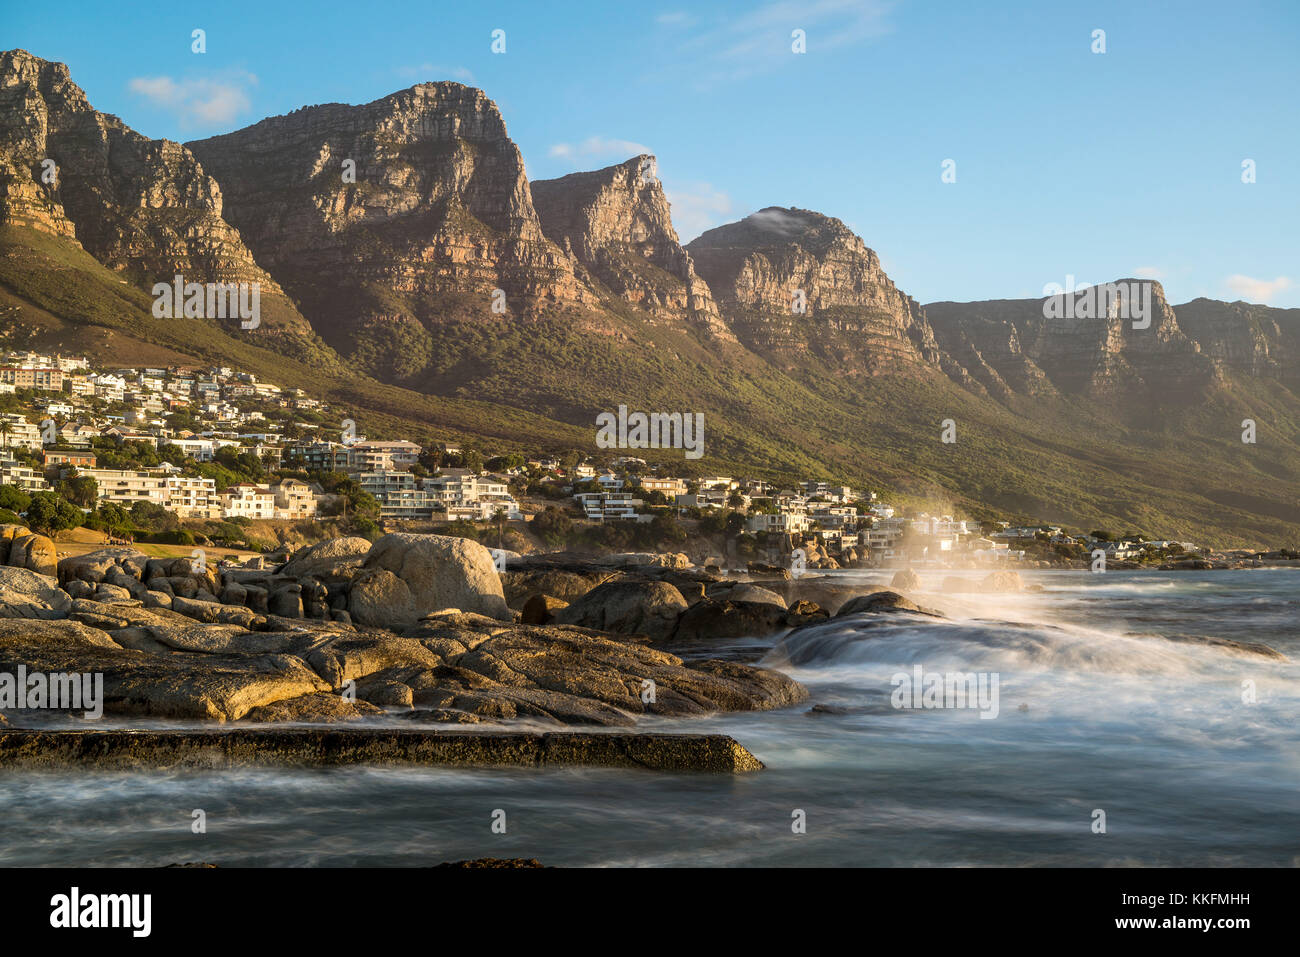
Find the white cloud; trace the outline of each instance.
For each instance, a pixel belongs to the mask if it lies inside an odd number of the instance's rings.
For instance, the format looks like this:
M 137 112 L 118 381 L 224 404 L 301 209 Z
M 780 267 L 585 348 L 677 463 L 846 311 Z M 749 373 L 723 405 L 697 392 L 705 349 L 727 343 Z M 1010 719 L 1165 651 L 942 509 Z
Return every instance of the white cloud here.
M 788 238 L 799 235 L 807 228 L 808 219 L 780 208 L 768 208 L 750 214 L 746 219 L 751 224 L 767 232 L 771 232 L 783 237 Z
M 682 243 L 687 243 L 708 229 L 721 225 L 734 219 L 734 204 L 726 193 L 705 182 L 689 182 L 678 185 L 664 182 L 663 186 L 671 208 L 672 221 Z
M 398 68 L 396 72 L 405 77 L 425 81 L 433 81 L 450 78 L 466 84 L 471 84 L 475 83 L 473 73 L 467 68 L 460 66 L 447 67 L 426 62 L 416 66 L 407 66 Z
M 235 72 L 222 79 L 194 78 L 179 80 L 166 76 L 132 78 L 127 85 L 130 91 L 146 99 L 156 106 L 170 111 L 177 115 L 183 126 L 209 126 L 230 123 L 250 108 L 250 102 L 247 89 L 258 84 L 257 77 L 251 73 Z
M 560 143 L 551 146 L 548 152 L 550 156 L 574 159 L 582 157 L 612 157 L 626 159 L 642 154 L 649 154 L 653 152 L 649 147 L 633 141 L 597 136 L 590 137 L 579 144 Z
M 1258 303 L 1267 304 L 1280 292 L 1292 286 L 1292 280 L 1287 277 L 1278 277 L 1272 280 L 1262 280 L 1239 274 L 1235 274 L 1224 280 L 1227 286 L 1245 300 Z
M 1157 267 L 1149 266 L 1143 266 L 1135 269 L 1133 275 L 1138 278 L 1146 279 L 1159 280 L 1164 279 L 1164 272 Z
M 678 46 L 697 70 L 705 61 L 713 61 L 714 69 L 705 69 L 701 74 L 702 85 L 710 85 L 713 81 L 738 79 L 784 67 L 831 50 L 858 45 L 891 32 L 893 26 L 886 21 L 893 4 L 888 0 L 776 0 L 738 16 L 730 14 L 718 17 L 713 25 Z M 797 29 L 805 32 L 807 53 L 799 56 L 792 51 L 792 32 Z

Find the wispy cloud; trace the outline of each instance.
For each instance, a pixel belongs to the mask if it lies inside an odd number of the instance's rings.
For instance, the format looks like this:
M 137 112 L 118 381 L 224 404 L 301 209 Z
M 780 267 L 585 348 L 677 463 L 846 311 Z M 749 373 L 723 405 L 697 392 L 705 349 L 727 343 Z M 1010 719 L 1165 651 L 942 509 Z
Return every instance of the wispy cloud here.
M 663 186 L 670 205 L 673 224 L 683 244 L 695 238 L 708 229 L 718 226 L 735 218 L 733 201 L 726 193 L 705 182 L 670 183 L 665 181 Z
M 609 157 L 628 159 L 636 155 L 652 153 L 648 146 L 632 141 L 595 135 L 578 144 L 560 143 L 551 146 L 548 152 L 551 157 L 555 157 L 572 159 L 598 157 Z
M 129 80 L 128 89 L 160 108 L 168 110 L 175 114 L 183 127 L 203 127 L 230 123 L 250 108 L 249 89 L 258 85 L 257 77 L 251 73 L 236 71 L 219 78 L 196 78 L 176 79 L 170 76 L 136 77 Z
M 1292 286 L 1292 280 L 1287 277 L 1278 277 L 1272 280 L 1262 280 L 1240 274 L 1235 274 L 1228 277 L 1225 282 L 1228 287 L 1242 298 L 1248 301 L 1264 304 L 1268 304 L 1280 292 Z
M 426 62 L 416 66 L 405 66 L 397 68 L 397 73 L 401 76 L 423 82 L 451 79 L 467 84 L 475 83 L 474 75 L 469 69 L 462 66 L 443 66 Z
M 1163 279 L 1165 275 L 1163 271 L 1157 267 L 1151 266 L 1142 266 L 1134 270 L 1133 275 L 1138 278 L 1146 279 L 1159 280 Z
M 722 80 L 735 80 L 789 66 L 803 56 L 813 57 L 828 51 L 855 46 L 893 31 L 888 17 L 893 5 L 889 0 L 817 0 L 807 3 L 796 0 L 774 0 L 738 16 L 728 15 L 717 17 L 712 24 L 679 47 L 698 71 L 703 85 Z M 806 39 L 806 54 L 798 55 L 792 52 L 794 30 L 802 30 Z

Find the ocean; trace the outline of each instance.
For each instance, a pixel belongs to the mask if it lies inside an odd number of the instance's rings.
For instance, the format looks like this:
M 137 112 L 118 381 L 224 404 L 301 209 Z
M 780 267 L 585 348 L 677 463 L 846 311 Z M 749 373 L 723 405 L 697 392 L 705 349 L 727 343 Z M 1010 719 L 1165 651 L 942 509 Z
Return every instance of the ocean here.
M 944 610 L 947 620 L 905 615 L 850 616 L 800 631 L 780 645 L 772 638 L 719 640 L 711 654 L 778 665 L 809 687 L 810 701 L 781 711 L 719 715 L 703 720 L 646 719 L 642 731 L 725 731 L 768 765 L 762 771 L 738 776 L 605 769 L 499 770 L 361 768 L 192 772 L 0 771 L 0 866 L 147 866 L 200 860 L 223 866 L 421 866 L 474 857 L 524 857 L 566 866 L 1296 866 L 1300 853 L 1300 568 L 1216 572 L 1026 571 L 1025 581 L 1043 590 L 991 595 L 916 592 L 917 602 Z M 896 708 L 900 676 L 913 676 L 921 674 L 997 676 L 997 711 L 968 707 Z M 1206 636 L 1266 644 L 1289 658 L 1279 661 L 1208 644 Z M 888 583 L 888 574 L 845 571 L 832 576 L 865 584 Z M 935 585 L 952 573 L 922 571 L 923 583 Z

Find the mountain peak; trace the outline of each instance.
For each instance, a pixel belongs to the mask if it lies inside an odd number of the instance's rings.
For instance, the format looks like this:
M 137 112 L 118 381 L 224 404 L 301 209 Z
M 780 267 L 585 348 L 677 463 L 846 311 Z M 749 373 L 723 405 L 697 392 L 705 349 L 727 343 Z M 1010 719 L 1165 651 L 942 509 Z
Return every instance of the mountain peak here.
M 576 172 L 555 179 L 532 182 L 532 198 L 547 238 L 571 251 L 597 284 L 602 285 L 614 296 L 640 308 L 655 318 L 687 318 L 709 324 L 715 332 L 723 332 L 709 288 L 696 274 L 693 261 L 682 246 L 672 223 L 669 202 L 655 171 L 653 154 L 639 154 L 621 163 L 593 171 Z
M 785 354 L 792 363 L 810 357 L 832 362 L 851 374 L 870 374 L 880 368 L 905 363 L 938 361 L 932 333 L 920 305 L 900 291 L 882 270 L 878 256 L 840 220 L 812 210 L 772 206 L 759 210 L 741 220 L 707 231 L 687 245 L 701 275 L 713 290 L 723 316 L 733 325 L 739 338 L 757 350 Z

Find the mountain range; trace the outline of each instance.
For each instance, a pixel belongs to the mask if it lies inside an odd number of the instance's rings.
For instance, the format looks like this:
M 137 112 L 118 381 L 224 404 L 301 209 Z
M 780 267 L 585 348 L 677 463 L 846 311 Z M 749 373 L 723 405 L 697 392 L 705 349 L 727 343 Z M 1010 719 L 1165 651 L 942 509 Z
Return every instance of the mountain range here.
M 772 206 L 682 244 L 650 155 L 598 170 L 531 182 L 497 107 L 484 92 L 453 82 L 423 83 L 364 105 L 314 105 L 226 134 L 184 144 L 149 139 L 92 107 L 64 65 L 17 50 L 0 54 L 0 345 L 77 351 L 123 365 L 221 361 L 312 392 L 348 410 L 369 433 L 476 443 L 485 449 L 594 449 L 595 417 L 617 407 L 705 414 L 705 472 L 834 479 L 968 515 L 1106 528 L 1223 546 L 1294 545 L 1300 541 L 1300 310 L 1200 299 L 1171 306 L 1158 281 L 1124 279 L 1149 288 L 1151 313 L 1145 327 L 1120 316 L 1050 318 L 1044 299 L 919 303 L 891 282 L 874 251 L 833 215 Z M 152 288 L 178 274 L 197 282 L 258 282 L 262 322 L 249 331 L 232 319 L 159 319 L 151 313 Z M 1257 422 L 1257 442 L 1241 441 L 1245 419 Z M 681 453 L 659 452 L 644 457 L 681 464 Z M 955 424 L 956 442 L 940 441 L 946 419 Z

